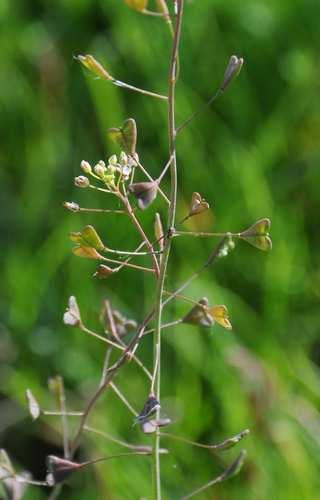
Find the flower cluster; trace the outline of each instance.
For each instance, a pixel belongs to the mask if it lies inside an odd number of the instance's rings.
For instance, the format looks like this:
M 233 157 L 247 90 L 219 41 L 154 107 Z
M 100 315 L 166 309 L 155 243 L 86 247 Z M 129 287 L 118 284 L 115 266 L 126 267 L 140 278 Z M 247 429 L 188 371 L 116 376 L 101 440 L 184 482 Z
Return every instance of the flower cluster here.
M 134 169 L 137 165 L 137 160 L 131 156 L 128 156 L 123 150 L 118 157 L 114 154 L 108 160 L 108 165 L 101 159 L 93 168 L 88 161 L 84 160 L 81 162 L 80 166 L 82 170 L 86 175 L 77 176 L 75 179 L 75 186 L 84 188 L 90 186 L 90 181 L 88 177 L 90 176 L 102 182 L 110 189 L 114 189 L 119 183 L 128 181 Z

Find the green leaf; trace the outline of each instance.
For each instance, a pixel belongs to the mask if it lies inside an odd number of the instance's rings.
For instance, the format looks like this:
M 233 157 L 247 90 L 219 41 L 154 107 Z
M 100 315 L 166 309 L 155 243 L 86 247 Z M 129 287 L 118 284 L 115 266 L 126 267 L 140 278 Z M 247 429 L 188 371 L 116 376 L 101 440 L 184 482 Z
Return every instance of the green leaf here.
M 132 118 L 128 118 L 130 119 L 125 120 L 122 127 L 114 128 L 107 129 L 107 133 L 111 139 L 113 141 L 118 144 L 123 151 L 130 155 L 134 155 L 136 150 L 137 132 L 136 121 Z
M 264 218 L 259 220 L 251 226 L 246 230 L 240 233 L 240 238 L 246 241 L 253 246 L 264 251 L 268 251 L 272 249 L 272 243 L 271 239 L 269 235 L 269 231 L 271 226 L 271 222 L 268 218 Z

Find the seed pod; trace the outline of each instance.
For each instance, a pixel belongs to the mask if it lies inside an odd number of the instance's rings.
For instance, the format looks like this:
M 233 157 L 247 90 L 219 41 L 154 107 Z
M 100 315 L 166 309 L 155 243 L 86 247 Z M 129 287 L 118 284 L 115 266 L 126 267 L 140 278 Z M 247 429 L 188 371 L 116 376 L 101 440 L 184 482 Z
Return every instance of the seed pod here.
M 122 127 L 114 128 L 107 129 L 107 133 L 112 140 L 117 143 L 124 152 L 130 155 L 135 156 L 136 152 L 137 130 L 136 123 L 133 118 L 128 118 L 130 119 L 125 120 Z
M 135 10 L 142 12 L 147 6 L 148 2 L 148 0 L 124 0 L 127 5 Z
M 271 221 L 267 218 L 263 218 L 254 223 L 254 224 L 244 231 L 240 233 L 240 238 L 246 241 L 256 248 L 266 251 L 272 250 L 272 243 L 271 239 L 269 235 L 269 231 L 271 226 Z
M 100 279 L 105 279 L 115 272 L 116 272 L 116 270 L 111 268 L 110 267 L 106 265 L 100 264 L 96 271 L 93 275 L 93 277 Z
M 47 458 L 47 471 L 46 480 L 49 486 L 53 486 L 62 482 L 75 471 L 84 466 L 81 464 L 57 457 L 53 455 L 49 455 Z
M 137 200 L 137 204 L 139 209 L 144 210 L 150 206 L 157 196 L 158 184 L 155 180 L 151 182 L 144 182 L 131 184 L 128 188 L 128 192 L 133 194 Z
M 63 323 L 70 326 L 76 326 L 81 322 L 80 311 L 79 307 L 78 306 L 76 298 L 74 296 L 70 296 L 68 303 L 68 306 L 65 313 L 64 314 L 63 319 Z
M 208 299 L 204 296 L 183 318 L 183 322 L 195 325 L 209 327 L 213 325 L 214 321 L 211 315 L 207 311 L 208 303 Z

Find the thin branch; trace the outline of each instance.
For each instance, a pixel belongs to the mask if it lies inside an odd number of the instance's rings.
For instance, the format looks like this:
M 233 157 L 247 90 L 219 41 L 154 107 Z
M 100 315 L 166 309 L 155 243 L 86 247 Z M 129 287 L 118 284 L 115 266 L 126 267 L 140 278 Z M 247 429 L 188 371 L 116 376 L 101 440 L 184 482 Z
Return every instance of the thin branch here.
M 84 426 L 84 430 L 91 433 L 95 434 L 106 439 L 119 445 L 133 450 L 151 452 L 152 448 L 149 446 L 138 445 L 134 445 L 114 437 L 109 434 L 106 433 L 88 426 Z
M 137 413 L 134 409 L 123 394 L 112 381 L 110 384 L 110 386 L 115 393 L 118 397 L 124 404 L 135 417 L 139 416 L 138 415 L 138 411 Z
M 154 270 L 157 277 L 159 276 L 159 265 L 155 255 L 152 254 L 153 248 L 149 240 L 133 211 L 130 203 L 127 197 L 123 195 L 118 190 L 117 195 L 122 202 L 133 224 L 141 236 L 147 248 L 150 253 L 150 257 L 153 263 Z
M 137 164 L 140 169 L 149 180 L 153 182 L 155 181 L 153 178 L 143 166 L 139 161 Z M 158 188 L 158 191 L 168 205 L 170 205 L 170 201 L 166 195 L 159 186 Z
M 42 410 L 41 413 L 45 416 L 61 416 L 62 414 L 62 412 L 58 411 Z M 66 411 L 64 414 L 68 417 L 78 417 L 83 415 L 83 412 L 70 411 Z
M 61 414 L 61 424 L 63 436 L 63 440 L 64 458 L 68 459 L 70 458 L 69 435 L 69 430 L 67 418 L 66 413 L 66 400 L 64 387 L 64 383 L 62 377 L 59 377 L 59 402 Z
M 215 94 L 197 110 L 193 113 L 178 126 L 176 132 L 178 134 L 194 119 L 198 116 L 204 111 L 223 93 L 220 88 L 219 88 Z
M 116 79 L 112 79 L 111 82 L 115 85 L 119 87 L 134 91 L 140 93 L 144 94 L 144 95 L 153 97 L 162 100 L 168 100 L 168 97 L 163 95 L 159 94 L 139 88 Z

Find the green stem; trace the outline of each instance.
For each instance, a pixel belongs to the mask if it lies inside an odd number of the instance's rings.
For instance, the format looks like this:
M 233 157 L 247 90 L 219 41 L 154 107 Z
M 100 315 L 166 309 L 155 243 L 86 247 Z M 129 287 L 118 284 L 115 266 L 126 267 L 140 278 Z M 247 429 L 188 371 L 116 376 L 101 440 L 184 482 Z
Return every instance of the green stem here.
M 168 112 L 169 154 L 172 159 L 170 164 L 171 182 L 170 205 L 168 219 L 168 231 L 175 223 L 177 188 L 177 169 L 175 145 L 175 99 L 176 69 L 181 31 L 184 0 L 179 0 L 178 5 L 178 10 L 174 32 L 173 43 L 168 78 Z M 160 383 L 161 361 L 161 332 L 162 310 L 162 297 L 168 261 L 170 254 L 172 237 L 169 230 L 165 243 L 160 266 L 160 273 L 157 285 L 155 315 L 154 352 L 154 366 L 156 369 L 154 379 L 154 387 L 156 400 L 160 401 Z M 157 430 L 154 436 L 153 457 L 153 496 L 154 500 L 161 500 L 160 454 L 160 432 Z M 159 417 L 159 409 L 156 416 Z

